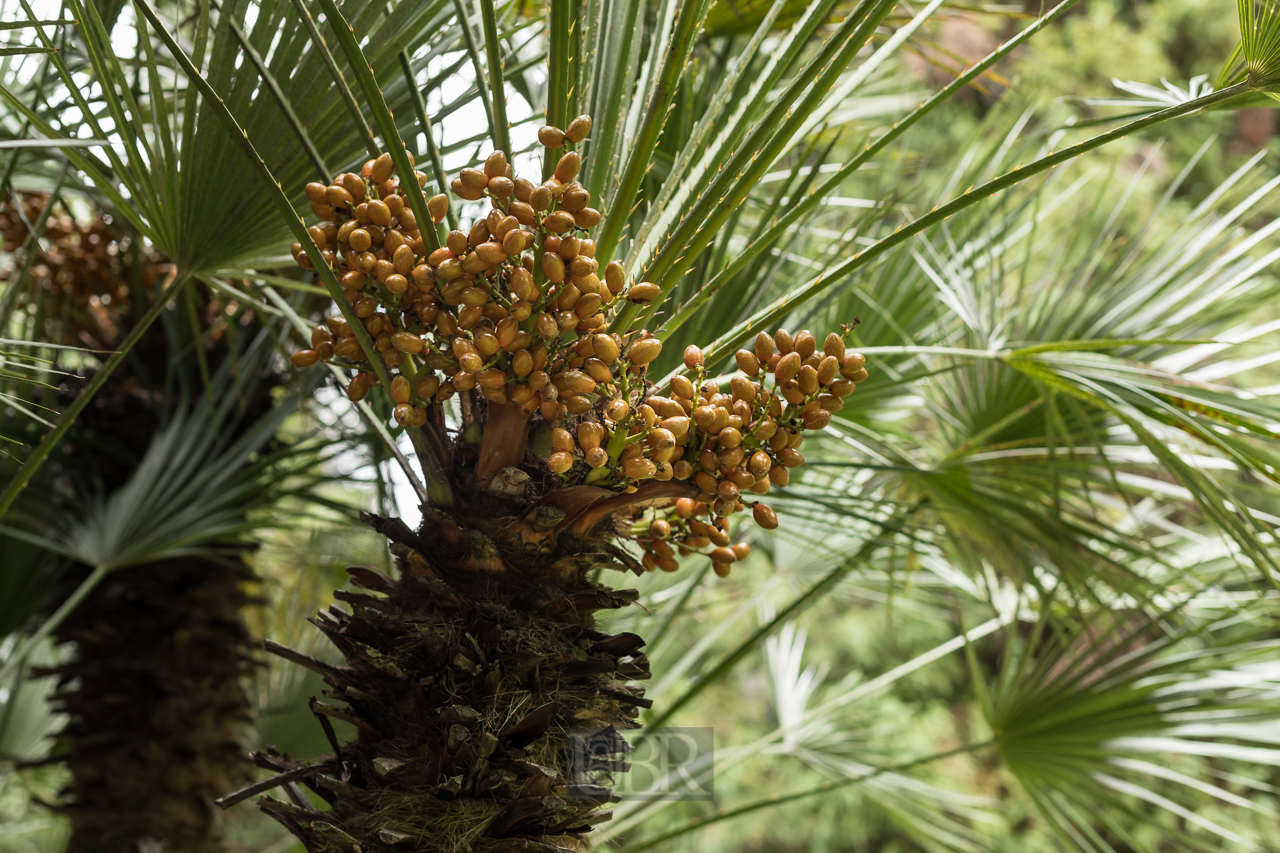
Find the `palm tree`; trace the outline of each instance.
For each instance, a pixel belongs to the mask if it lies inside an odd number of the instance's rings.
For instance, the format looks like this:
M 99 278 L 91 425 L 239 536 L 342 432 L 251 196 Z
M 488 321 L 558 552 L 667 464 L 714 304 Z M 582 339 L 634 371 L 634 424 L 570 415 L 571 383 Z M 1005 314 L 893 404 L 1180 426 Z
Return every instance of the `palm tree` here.
M 600 631 L 594 617 L 637 600 L 598 582 L 596 569 L 679 569 L 675 554 L 707 549 L 720 576 L 750 552 L 730 537 L 731 519 L 748 508 L 766 530 L 778 521 L 755 497 L 785 486 L 804 461 L 799 442 L 835 422 L 856 425 L 861 400 L 914 378 L 920 352 L 851 352 L 860 316 L 878 334 L 932 318 L 893 315 L 894 282 L 867 298 L 869 277 L 890 275 L 912 239 L 1003 190 L 1114 140 L 1206 108 L 1242 104 L 1271 88 L 1273 7 L 1242 4 L 1242 70 L 1228 69 L 1218 90 L 1159 108 L 1145 104 L 1132 122 L 997 172 L 1003 152 L 970 191 L 947 193 L 930 212 L 904 220 L 888 193 L 817 252 L 809 217 L 838 187 L 1072 4 L 1063 3 L 913 110 L 908 107 L 840 161 L 825 162 L 840 147 L 823 138 L 848 99 L 887 84 L 876 72 L 940 5 L 897 20 L 885 0 L 748 10 L 750 38 L 704 30 L 710 2 L 549 4 L 543 18 L 481 0 L 476 23 L 464 4 L 316 5 L 339 50 L 332 54 L 303 0 L 199 11 L 174 34 L 145 0 L 139 0 L 137 79 L 128 82 L 95 9 L 72 1 L 88 61 L 112 122 L 99 121 L 68 66 L 52 54 L 76 111 L 57 114 L 4 91 L 32 128 L 50 139 L 114 136 L 101 159 L 70 147 L 65 156 L 177 264 L 175 283 L 242 279 L 296 287 L 257 269 L 293 235 L 293 257 L 316 278 L 341 313 L 311 326 L 269 289 L 261 295 L 312 342 L 292 355 L 298 367 L 322 362 L 370 420 L 369 392 L 409 439 L 419 468 L 399 457 L 424 506 L 422 525 L 368 515 L 397 558 L 397 578 L 353 568 L 354 591 L 314 620 L 347 660 L 337 667 L 277 645 L 272 651 L 322 675 L 331 689 L 310 705 L 327 733 L 334 719 L 354 726 L 358 737 L 308 765 L 271 753 L 256 758 L 278 774 L 223 801 L 228 804 L 284 784 L 294 802 L 265 797 L 258 804 L 314 850 L 570 849 L 607 816 L 608 788 L 570 784 L 566 754 L 571 728 L 588 729 L 611 755 L 648 701 L 630 682 L 649 675 L 639 635 Z M 1270 438 L 1259 412 L 1187 390 L 1170 372 L 1142 371 L 1151 385 L 1136 393 L 1107 359 L 1141 360 L 1164 339 L 1087 336 L 1013 349 L 960 347 L 967 329 L 948 337 L 946 357 L 987 356 L 1020 374 L 975 431 L 984 440 L 1014 440 L 1048 390 L 1068 398 L 1053 426 L 1068 437 L 1121 421 L 1167 476 L 1194 495 L 1205 519 L 1265 571 L 1272 558 L 1242 495 L 1184 464 L 1146 420 L 1172 425 L 1229 455 L 1242 472 L 1267 477 Z M 1143 588 L 1114 556 L 1090 572 L 1090 540 L 1106 533 L 1025 492 L 986 487 L 1003 501 L 976 537 L 954 521 L 978 482 L 928 473 L 895 488 L 867 515 L 875 529 L 846 561 L 749 636 L 698 683 L 709 683 L 830 589 L 853 566 L 911 539 L 912 525 L 935 513 L 959 562 L 997 552 L 1014 530 L 1016 550 L 997 568 L 1028 583 L 1044 568 L 1060 581 L 1135 594 Z M 478 101 L 493 149 L 449 181 L 434 124 Z M 470 64 L 475 85 L 430 118 L 422 93 Z M 762 272 L 764 260 L 796 250 L 821 272 L 807 282 Z M 865 299 L 857 314 L 815 313 L 844 294 Z M 1052 496 L 1076 461 L 1070 454 L 1043 474 Z M 791 335 L 778 325 L 807 312 L 828 325 Z M 528 150 L 516 148 L 522 113 L 542 126 Z M 38 448 L 4 496 L 9 503 L 43 458 Z M 407 151 L 421 135 L 427 147 L 418 173 Z M 301 781 L 330 806 L 322 813 L 296 789 Z M 642 563 L 616 543 L 636 538 L 647 552 Z M 696 694 L 691 691 L 655 716 L 661 723 Z M 296 211 L 307 202 L 318 219 L 309 228 Z M 529 72 L 546 56 L 546 83 Z M 296 8 L 302 27 L 280 31 Z M 989 381 L 977 367 L 971 393 Z

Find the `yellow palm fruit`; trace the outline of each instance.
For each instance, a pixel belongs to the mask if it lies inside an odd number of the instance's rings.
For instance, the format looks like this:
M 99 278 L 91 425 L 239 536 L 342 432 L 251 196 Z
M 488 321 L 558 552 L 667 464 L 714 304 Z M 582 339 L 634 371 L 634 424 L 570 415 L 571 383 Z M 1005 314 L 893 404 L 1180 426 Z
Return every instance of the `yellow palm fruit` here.
M 575 181 L 567 186 L 562 196 L 561 203 L 562 208 L 571 212 L 575 212 L 585 209 L 590 203 L 590 193 L 579 183 Z
M 559 451 L 551 454 L 547 461 L 548 469 L 555 474 L 562 474 L 567 472 L 573 467 L 574 459 L 572 455 L 567 452 Z
M 393 415 L 397 423 L 407 426 L 412 424 L 414 417 L 413 407 L 404 403 L 394 406 Z
M 655 360 L 661 354 L 662 344 L 657 338 L 648 338 L 633 342 L 627 352 L 628 359 L 633 365 L 644 366 Z
M 484 173 L 490 178 L 501 176 L 506 177 L 508 165 L 504 151 L 499 150 L 491 153 L 486 159 L 483 168 Z
M 652 301 L 661 295 L 661 288 L 656 284 L 645 282 L 634 284 L 627 292 L 626 298 L 630 301 L 636 303 L 646 303 Z
M 537 187 L 531 192 L 528 204 L 535 212 L 542 212 L 548 210 L 553 200 L 553 196 L 551 191 L 545 184 Z
M 577 442 L 585 451 L 600 447 L 606 435 L 604 427 L 600 424 L 592 422 L 583 422 L 577 426 Z
M 364 202 L 366 195 L 366 188 L 363 180 L 357 175 L 350 173 L 343 173 L 338 178 L 338 183 L 348 191 L 356 204 Z
M 451 181 L 450 187 L 456 195 L 465 200 L 473 201 L 478 200 L 483 197 L 483 190 L 473 189 L 466 186 L 461 180 L 456 178 Z
M 566 138 L 565 132 L 553 126 L 548 125 L 540 128 L 537 134 L 539 142 L 546 148 L 555 149 L 559 148 L 563 146 Z
M 582 295 L 576 302 L 573 309 L 575 314 L 581 319 L 584 320 L 596 314 L 599 310 L 603 301 L 599 295 L 594 293 Z
M 586 359 L 581 368 L 597 382 L 603 384 L 607 384 L 613 382 L 613 375 L 609 368 L 600 360 L 593 357 Z
M 588 115 L 580 115 L 572 120 L 568 125 L 564 133 L 564 137 L 570 142 L 577 143 L 586 138 L 590 131 L 592 124 L 592 118 Z
M 795 468 L 801 466 L 804 462 L 804 457 L 799 451 L 792 447 L 787 447 L 777 452 L 779 461 L 787 468 Z
M 794 379 L 800 370 L 802 360 L 798 353 L 793 352 L 789 352 L 780 359 L 775 368 L 774 373 L 776 382 L 780 385 L 787 383 Z
M 585 451 L 585 460 L 591 469 L 597 469 L 603 467 L 608 461 L 608 453 L 603 447 L 594 447 Z
M 735 354 L 735 359 L 739 369 L 744 373 L 753 377 L 759 373 L 760 367 L 759 360 L 754 352 L 744 349 L 738 349 Z
M 355 201 L 352 195 L 345 187 L 335 184 L 326 188 L 326 199 L 331 207 L 349 210 L 355 208 Z
M 574 227 L 575 223 L 574 216 L 566 211 L 554 211 L 546 216 L 543 222 L 544 227 L 551 232 L 558 234 L 563 234 L 568 232 Z
M 420 377 L 416 385 L 415 390 L 416 395 L 420 398 L 429 400 L 436 395 L 441 386 L 440 380 L 436 374 L 432 372 Z
M 839 374 L 839 370 L 841 363 L 839 359 L 833 355 L 827 355 L 822 358 L 817 369 L 817 376 L 819 384 L 826 386 L 831 385 L 836 379 Z
M 596 334 L 593 339 L 593 346 L 595 354 L 599 358 L 606 364 L 611 364 L 616 361 L 620 354 L 620 348 L 617 342 L 611 335 L 605 334 Z
M 568 184 L 576 178 L 581 166 L 581 156 L 575 151 L 569 151 L 564 154 L 557 163 L 554 172 L 555 179 L 564 184 Z
M 572 435 L 569 431 L 562 428 L 556 428 L 552 430 L 552 445 L 554 450 L 572 453 L 575 448 L 574 439 Z
M 859 353 L 850 353 L 845 356 L 841 363 L 840 373 L 847 378 L 851 378 L 851 375 L 857 373 L 865 368 L 866 360 L 864 356 Z M 860 380 L 854 380 L 855 382 Z
M 790 333 L 784 329 L 778 329 L 773 336 L 778 353 L 785 355 L 791 353 L 794 348 L 794 341 Z
M 747 403 L 749 404 L 755 400 L 759 391 L 759 386 L 744 377 L 738 376 L 734 376 L 731 381 L 732 392 L 735 400 Z
M 626 282 L 625 270 L 621 263 L 615 260 L 608 263 L 605 269 L 605 278 L 606 284 L 611 293 L 618 294 L 625 288 Z
M 566 236 L 559 238 L 555 250 L 558 255 L 567 262 L 572 260 L 579 255 L 581 247 L 581 239 L 571 234 Z
M 372 237 L 367 229 L 359 228 L 352 230 L 348 236 L 348 241 L 350 246 L 354 251 L 361 252 L 368 250 L 372 244 Z
M 349 381 L 347 392 L 347 396 L 353 402 L 358 402 L 366 396 L 371 386 L 371 378 L 369 374 L 365 373 L 359 373 Z
M 360 344 L 355 338 L 346 338 L 335 343 L 335 354 L 339 356 L 356 360 L 363 360 L 364 354 Z
M 510 198 L 514 190 L 514 184 L 512 180 L 504 176 L 490 177 L 487 188 L 491 197 L 502 199 Z
M 434 224 L 438 224 L 445 219 L 449 208 L 449 204 L 448 197 L 444 194 L 438 194 L 431 197 L 427 203 L 427 210 Z
M 839 333 L 831 332 L 826 337 L 823 348 L 824 355 L 835 357 L 838 362 L 842 362 L 846 353 L 846 348 L 843 338 Z
M 489 178 L 484 171 L 468 168 L 463 168 L 459 173 L 459 179 L 463 185 L 467 189 L 475 191 L 482 190 L 488 185 Z
M 653 461 L 642 456 L 638 456 L 627 460 L 624 464 L 624 473 L 627 477 L 638 480 L 652 479 L 657 472 L 657 468 Z
M 807 396 L 813 395 L 818 391 L 819 383 L 817 371 L 811 365 L 803 365 L 799 370 L 796 377 L 797 382 L 801 392 Z
M 714 565 L 719 566 L 726 566 L 734 562 L 736 557 L 732 550 L 728 547 L 722 546 L 713 550 L 710 555 Z M 717 568 L 717 574 L 721 573 Z M 723 576 L 727 576 L 727 572 Z
M 646 441 L 654 450 L 663 450 L 674 448 L 676 440 L 674 434 L 669 430 L 661 427 L 657 427 L 650 430 L 646 436 Z
M 805 413 L 803 420 L 806 429 L 817 430 L 823 429 L 831 422 L 831 413 L 825 409 L 819 408 Z
M 718 432 L 719 447 L 731 449 L 739 447 L 743 441 L 743 437 L 740 431 L 732 426 L 728 426 Z
M 326 247 L 327 239 L 324 229 L 318 226 L 310 226 L 307 230 L 310 237 L 316 245 L 318 249 L 322 250 Z
M 549 280 L 554 283 L 560 283 L 564 281 L 566 272 L 563 259 L 559 255 L 548 252 L 544 252 L 542 259 L 542 268 L 544 273 Z
M 394 172 L 394 165 L 392 157 L 389 153 L 382 153 L 375 160 L 370 175 L 372 181 L 376 184 L 382 184 L 389 180 Z
M 816 352 L 816 341 L 810 330 L 803 330 L 795 337 L 794 342 L 795 351 L 800 355 L 801 359 L 807 359 Z
M 311 332 L 311 338 L 312 348 L 316 348 L 323 343 L 332 343 L 333 339 L 333 334 L 327 326 L 321 325 L 316 325 Z
M 680 415 L 664 418 L 661 422 L 661 427 L 666 430 L 670 431 L 677 441 L 688 434 L 691 419 L 688 416 Z
M 581 291 L 571 282 L 557 289 L 555 306 L 559 311 L 564 312 L 570 311 L 576 304 L 581 295 Z M 563 324 L 564 320 L 563 316 L 558 316 L 557 321 Z M 562 324 L 561 329 L 565 328 Z
M 606 405 L 605 414 L 608 419 L 617 423 L 624 419 L 628 413 L 630 407 L 626 401 L 621 399 L 616 399 L 611 401 Z
M 399 332 L 392 335 L 391 341 L 393 346 L 401 352 L 413 354 L 419 353 L 424 349 L 424 344 L 421 338 L 416 334 L 408 332 Z
M 319 362 L 319 356 L 315 350 L 307 349 L 294 352 L 291 356 L 291 362 L 297 367 L 301 369 L 310 368 Z
M 411 388 L 408 379 L 401 375 L 397 375 L 392 379 L 391 388 L 391 394 L 394 401 L 399 404 L 409 402 L 411 395 Z

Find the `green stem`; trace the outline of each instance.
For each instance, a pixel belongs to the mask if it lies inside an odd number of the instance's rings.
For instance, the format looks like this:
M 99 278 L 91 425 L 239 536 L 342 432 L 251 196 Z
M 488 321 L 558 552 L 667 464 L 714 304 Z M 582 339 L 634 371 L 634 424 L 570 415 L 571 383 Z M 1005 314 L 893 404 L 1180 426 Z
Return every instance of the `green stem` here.
M 512 156 L 506 107 L 506 100 L 501 51 L 501 45 L 497 31 L 494 0 L 480 0 L 488 67 L 488 80 L 491 90 L 493 136 L 496 147 L 503 151 L 510 164 L 512 160 Z
M 892 235 L 881 240 L 837 266 L 824 272 L 811 282 L 784 296 L 738 325 L 730 335 L 723 337 L 704 351 L 707 365 L 714 366 L 728 358 L 735 349 L 766 326 L 781 319 L 800 305 L 833 286 L 849 274 L 905 241 L 978 202 L 1039 173 L 1121 138 L 1230 99 L 1250 90 L 1247 81 L 1161 111 L 1047 156 L 1028 165 L 1017 168 L 982 185 L 968 190 L 960 196 L 935 208 L 928 214 L 896 230 Z
M 886 773 L 897 773 L 925 764 L 991 747 L 997 741 L 993 738 L 982 742 L 969 744 L 942 752 L 928 755 L 897 764 L 879 767 L 862 774 L 844 779 L 834 780 L 803 790 L 758 799 L 737 807 L 692 820 L 658 836 L 633 846 L 623 847 L 623 853 L 638 853 L 699 829 L 758 810 L 788 803 L 870 780 Z
M 0 669 L 0 684 L 4 684 L 11 672 L 18 668 L 34 648 L 52 633 L 83 600 L 105 577 L 111 570 L 104 566 L 99 566 L 88 576 L 58 608 L 13 654 Z
M 329 50 L 311 15 L 302 0 L 291 0 L 314 46 L 320 55 L 329 71 L 339 94 L 355 125 L 361 132 L 361 137 L 371 158 L 376 158 L 380 154 L 371 129 L 332 54 Z
M 548 22 L 548 46 L 547 57 L 548 73 L 546 91 L 545 118 L 546 124 L 564 129 L 568 119 L 568 102 L 571 84 L 572 44 L 571 28 L 574 22 L 571 0 L 548 0 L 547 6 Z M 543 180 L 551 178 L 556 161 L 552 151 L 548 150 L 543 155 Z
M 405 195 L 413 212 L 420 233 L 432 249 L 439 248 L 433 222 L 427 210 L 425 197 L 416 180 L 414 168 L 409 162 L 405 144 L 373 73 L 372 67 L 361 49 L 351 26 L 344 18 L 333 0 L 318 0 L 358 81 L 392 159 L 400 182 L 400 189 Z M 371 361 L 376 361 L 376 356 L 370 355 Z M 389 379 L 384 387 L 389 391 Z
M 412 102 L 423 133 L 427 139 L 428 153 L 434 177 L 440 193 L 447 193 L 448 185 L 439 149 L 434 137 L 431 120 L 427 114 L 421 91 L 418 87 L 407 50 L 400 53 L 400 60 L 408 86 L 412 94 Z M 457 215 L 452 203 L 447 210 L 447 220 L 451 229 L 457 229 L 458 225 Z
M 652 164 L 659 137 L 694 42 L 710 4 L 704 0 L 683 0 L 659 75 L 650 93 L 643 118 L 628 156 L 614 198 L 614 209 L 605 220 L 597 241 L 596 256 L 603 265 L 610 259 L 621 237 L 642 182 Z
M 0 518 L 5 514 L 57 444 L 69 430 L 79 415 L 166 307 L 168 303 L 191 278 L 186 275 L 177 276 L 164 291 L 156 295 L 155 301 L 122 343 L 120 347 L 97 372 L 59 419 L 53 430 L 48 433 L 27 459 L 0 496 Z
M 465 46 L 471 62 L 475 76 L 477 96 L 483 107 L 489 127 L 490 136 L 495 139 L 497 133 L 492 106 L 485 92 L 485 79 L 484 70 L 466 9 L 466 0 L 454 0 L 454 4 L 458 22 L 463 34 Z

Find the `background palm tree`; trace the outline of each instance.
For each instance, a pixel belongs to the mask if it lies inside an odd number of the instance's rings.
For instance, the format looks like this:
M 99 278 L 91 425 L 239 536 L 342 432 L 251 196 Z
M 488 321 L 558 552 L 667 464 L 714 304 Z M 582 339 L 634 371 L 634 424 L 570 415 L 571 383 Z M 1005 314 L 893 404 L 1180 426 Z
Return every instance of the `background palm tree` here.
M 57 676 L 54 706 L 65 715 L 58 752 L 72 772 L 62 807 L 73 827 L 69 848 L 134 850 L 144 839 L 194 850 L 222 850 L 214 797 L 249 777 L 242 731 L 251 709 L 243 683 L 254 667 L 243 613 L 252 573 L 244 563 L 245 536 L 280 499 L 305 483 L 286 479 L 308 448 L 273 446 L 274 435 L 293 405 L 276 393 L 280 374 L 268 364 L 275 349 L 272 330 L 253 318 L 253 309 L 188 291 L 181 307 L 140 339 L 131 362 L 115 374 L 63 440 L 37 488 L 30 489 L 6 519 L 5 549 L 15 557 L 5 577 L 13 595 L 11 627 L 41 608 L 32 588 L 43 587 L 56 614 L 41 626 L 59 643 L 73 643 L 74 651 L 55 666 L 46 660 L 33 671 L 38 677 Z M 50 216 L 48 195 L 17 195 L 5 208 L 6 239 L 12 248 L 27 244 L 25 278 L 14 271 L 12 312 L 33 319 L 34 337 L 60 345 L 61 365 L 83 369 L 127 335 L 165 279 L 169 267 L 99 213 L 89 225 L 78 225 L 69 210 Z M 5 423 L 6 438 L 27 441 L 42 423 L 31 416 L 57 390 L 51 386 L 27 406 L 14 407 Z M 29 237 L 28 223 L 47 225 L 41 244 Z
M 1097 645 L 1118 662 L 1152 642 L 1129 621 L 1096 615 L 1109 600 L 1163 624 L 1184 604 L 1162 601 L 1153 567 L 1186 565 L 1146 543 L 1154 529 L 1220 530 L 1247 567 L 1233 585 L 1270 570 L 1270 542 L 1251 477 L 1269 477 L 1268 410 L 1228 389 L 1189 385 L 1158 358 L 1231 314 L 1199 316 L 1193 296 L 1219 269 L 1166 293 L 1170 275 L 1126 280 L 1132 261 L 1121 255 L 1096 287 L 1097 303 L 1077 307 L 1080 290 L 1026 287 L 1005 294 L 1003 277 L 977 290 L 966 264 L 990 275 L 1035 216 L 1034 206 L 964 224 L 978 201 L 1109 140 L 1268 86 L 1270 7 L 1242 6 L 1248 80 L 1200 98 L 1185 98 L 1113 132 L 1064 149 L 1058 138 L 1033 139 L 1019 168 L 1014 133 L 962 164 L 936 195 L 913 202 L 894 175 L 867 193 L 866 213 L 822 225 L 811 219 L 863 166 L 906 145 L 905 133 L 1024 40 L 1020 36 L 917 109 L 891 98 L 879 102 L 883 131 L 848 152 L 823 131 L 848 120 L 838 109 L 885 83 L 876 73 L 938 6 L 930 3 L 911 19 L 890 19 L 888 4 L 865 3 L 848 13 L 818 3 L 799 15 L 776 3 L 744 40 L 699 33 L 708 4 L 602 4 L 583 10 L 552 2 L 543 20 L 482 4 L 474 28 L 443 3 L 351 14 L 350 30 L 333 4 L 319 4 L 340 52 L 333 56 L 310 27 L 274 39 L 288 6 L 264 3 L 252 18 L 221 9 L 206 59 L 205 13 L 189 22 L 194 62 L 145 3 L 138 4 L 151 29 L 139 48 L 151 106 L 140 109 L 91 6 L 79 31 L 112 122 L 95 128 L 82 104 L 76 119 L 10 97 L 37 130 L 50 137 L 108 134 L 130 122 L 139 132 L 98 162 L 74 149 L 67 156 L 105 193 L 110 193 L 178 266 L 180 280 L 264 279 L 255 256 L 283 246 L 286 224 L 317 267 L 324 262 L 290 207 L 308 170 L 330 181 L 329 160 L 356 168 L 371 120 L 407 176 L 400 140 L 421 133 L 439 190 L 447 183 L 432 151 L 435 136 L 413 97 L 436 57 L 461 44 L 453 70 L 473 66 L 478 84 L 462 98 L 483 103 L 495 145 L 523 168 L 505 118 L 522 114 L 563 127 L 580 111 L 594 116 L 594 131 L 582 150 L 586 188 L 609 215 L 595 235 L 597 261 L 616 259 L 663 296 L 626 306 L 609 319 L 613 330 L 651 327 L 665 346 L 650 375 L 676 368 L 685 343 L 701 345 L 713 371 L 761 327 L 795 316 L 816 326 L 855 316 L 877 377 L 836 414 L 843 441 L 867 456 L 845 480 L 811 478 L 792 494 L 825 512 L 854 512 L 867 529 L 843 560 L 707 666 L 694 688 L 664 704 L 655 720 L 668 719 L 862 566 L 921 552 L 936 535 L 935 564 L 967 571 L 992 600 L 1008 579 L 1041 629 L 1019 657 L 985 703 L 1000 752 L 1033 791 L 1036 749 L 1028 749 L 1027 696 L 1057 703 L 1066 692 L 1103 690 L 1078 671 L 1082 643 Z M 357 777 L 319 785 L 335 809 L 319 818 L 304 804 L 266 803 L 315 850 L 406 842 L 429 850 L 436 828 L 368 811 L 369 791 L 402 795 L 420 776 L 378 772 L 381 748 L 364 736 L 360 746 L 334 748 L 358 767 Z M 396 623 L 359 642 L 339 641 L 359 678 L 342 687 L 354 710 L 325 708 L 325 714 L 364 722 L 402 746 L 423 742 L 421 730 L 385 730 L 394 716 L 381 698 L 390 670 L 370 663 L 369 646 L 402 672 L 422 653 L 391 641 L 407 633 Z M 483 823 L 535 846 L 577 827 L 538 811 L 516 819 L 531 791 L 516 791 L 502 820 Z M 1081 846 L 1106 844 L 1080 809 L 1103 789 L 1081 785 L 1073 808 L 1046 794 L 1036 803 Z M 1212 478 L 1168 445 L 1185 434 L 1244 476 Z M 149 39 L 163 42 L 190 86 L 170 105 L 161 86 L 170 61 Z M 1159 481 L 1181 488 L 1175 522 L 1148 505 Z M 406 605 L 399 585 L 386 589 L 412 621 L 431 622 L 434 605 Z M 321 133 L 351 140 L 345 156 L 322 154 Z M 920 422 L 895 427 L 908 388 Z M 934 246 L 910 238 L 957 216 Z M 1141 510 L 1135 530 L 1115 529 L 1123 505 Z M 540 48 L 550 64 L 545 89 L 532 74 Z M 887 764 L 846 780 L 879 779 L 903 769 Z M 1066 3 L 1026 29 L 1027 36 L 1066 12 Z M 446 490 L 427 461 L 424 478 L 442 499 Z M 336 279 L 326 274 L 320 281 L 348 312 Z M 1255 249 L 1246 239 L 1229 249 L 1224 264 Z M 1149 733 L 1154 723 L 1135 722 L 1117 738 Z M 418 222 L 427 222 L 425 199 L 409 195 Z M 1076 283 L 1094 281 L 1093 252 Z M 78 87 L 70 69 L 58 68 L 73 98 Z M 234 67 L 235 45 L 244 45 L 251 62 Z M 476 734 L 501 740 L 512 731 L 500 726 Z M 345 612 L 333 615 L 344 633 L 356 631 Z M 247 149 L 248 160 L 225 156 L 230 144 Z M 271 307 L 290 313 L 270 291 L 260 291 Z M 469 490 L 464 464 L 452 490 Z M 548 756 L 564 722 L 552 720 Z M 9 495 L 38 467 L 28 462 Z M 371 353 L 355 315 L 346 320 Z M 203 184 L 182 193 L 182 173 Z M 336 770 L 332 760 L 297 771 Z M 805 281 L 795 267 L 823 272 Z M 847 499 L 851 483 L 866 506 Z M 288 215 L 263 216 L 270 204 Z

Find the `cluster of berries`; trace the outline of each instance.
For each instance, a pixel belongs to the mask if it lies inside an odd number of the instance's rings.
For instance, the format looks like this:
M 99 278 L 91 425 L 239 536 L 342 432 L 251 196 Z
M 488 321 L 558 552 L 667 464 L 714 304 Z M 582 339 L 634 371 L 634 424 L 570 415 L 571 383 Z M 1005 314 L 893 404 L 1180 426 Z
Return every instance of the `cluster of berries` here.
M 130 289 L 121 254 L 129 249 L 129 239 L 124 232 L 96 211 L 88 222 L 77 221 L 69 211 L 50 212 L 29 273 L 31 285 L 46 290 L 49 298 L 45 314 L 61 322 L 61 343 L 98 349 L 114 349 L 119 337 L 117 318 L 128 313 Z M 50 201 L 47 193 L 21 193 L 17 200 L 8 195 L 0 200 L 0 232 L 5 252 L 16 253 L 27 240 L 32 227 Z M 156 273 L 155 264 L 144 264 L 142 285 L 149 290 L 153 286 Z M 17 280 L 11 272 L 5 272 L 4 277 L 11 281 Z M 20 304 L 26 303 L 27 296 L 22 294 Z
M 676 547 L 686 550 L 710 546 L 718 568 L 745 556 L 745 546 L 729 546 L 727 517 L 750 506 L 762 527 L 777 526 L 772 509 L 742 499 L 787 484 L 790 469 L 801 464 L 802 431 L 822 429 L 866 374 L 864 357 L 845 352 L 844 334 L 829 334 L 820 352 L 811 332 L 759 334 L 752 349 L 737 352 L 738 375 L 724 388 L 707 378 L 701 351 L 693 345 L 683 355 L 688 374 L 673 376 L 664 396 L 647 378 L 648 368 L 660 355 L 663 343 L 649 334 L 610 330 L 610 305 L 650 302 L 662 293 L 657 284 L 629 281 L 622 264 L 612 260 L 600 271 L 590 233 L 603 220 L 578 178 L 581 158 L 572 148 L 559 156 L 552 177 L 538 185 L 516 176 L 502 151 L 489 155 L 482 169 L 463 169 L 451 188 L 463 200 L 490 199 L 490 211 L 465 230 L 450 231 L 439 246 L 434 228 L 448 215 L 449 198 L 438 194 L 426 202 L 433 221 L 424 239 L 388 153 L 364 164 L 361 174 L 342 174 L 332 185 L 308 184 L 313 211 L 327 221 L 308 230 L 325 260 L 334 269 L 350 307 L 375 342 L 377 354 L 364 352 L 347 320 L 335 316 L 312 331 L 312 347 L 292 354 L 299 368 L 334 359 L 356 371 L 347 392 L 359 401 L 377 380 L 360 363 L 380 357 L 391 373 L 395 420 L 410 427 L 426 424 L 428 408 L 462 392 L 478 393 L 494 404 L 514 403 L 528 418 L 537 414 L 553 428 L 546 468 L 565 482 L 628 490 L 644 480 L 689 480 L 699 491 L 648 526 L 646 566 L 669 568 Z M 564 131 L 544 126 L 538 138 L 551 151 L 581 142 L 590 131 L 591 118 L 580 115 Z M 312 268 L 301 244 L 294 243 L 294 256 L 303 268 Z M 415 171 L 414 183 L 425 187 L 427 176 Z
M 751 350 L 739 350 L 735 356 L 741 375 L 733 377 L 725 394 L 717 383 L 703 381 L 703 354 L 693 345 L 684 354 L 685 367 L 701 381 L 695 398 L 694 382 L 684 375 L 672 377 L 669 398 L 652 396 L 645 403 L 653 408 L 681 412 L 661 422 L 677 436 L 672 476 L 682 480 L 691 479 L 700 492 L 695 499 L 683 499 L 650 522 L 650 535 L 640 541 L 646 552 L 646 567 L 668 568 L 672 563 L 672 541 L 683 553 L 713 544 L 712 559 L 719 574 L 727 576 L 729 564 L 746 557 L 745 545 L 728 545 L 727 517 L 750 508 L 757 524 L 766 529 L 777 528 L 777 514 L 767 505 L 747 499 L 744 494 L 764 495 L 789 483 L 790 471 L 805 462 L 800 450 L 806 430 L 822 430 L 867 374 L 863 355 L 846 351 L 842 334 L 830 333 L 819 353 L 814 336 L 807 329 L 794 337 L 784 329 L 773 334 L 759 333 Z

